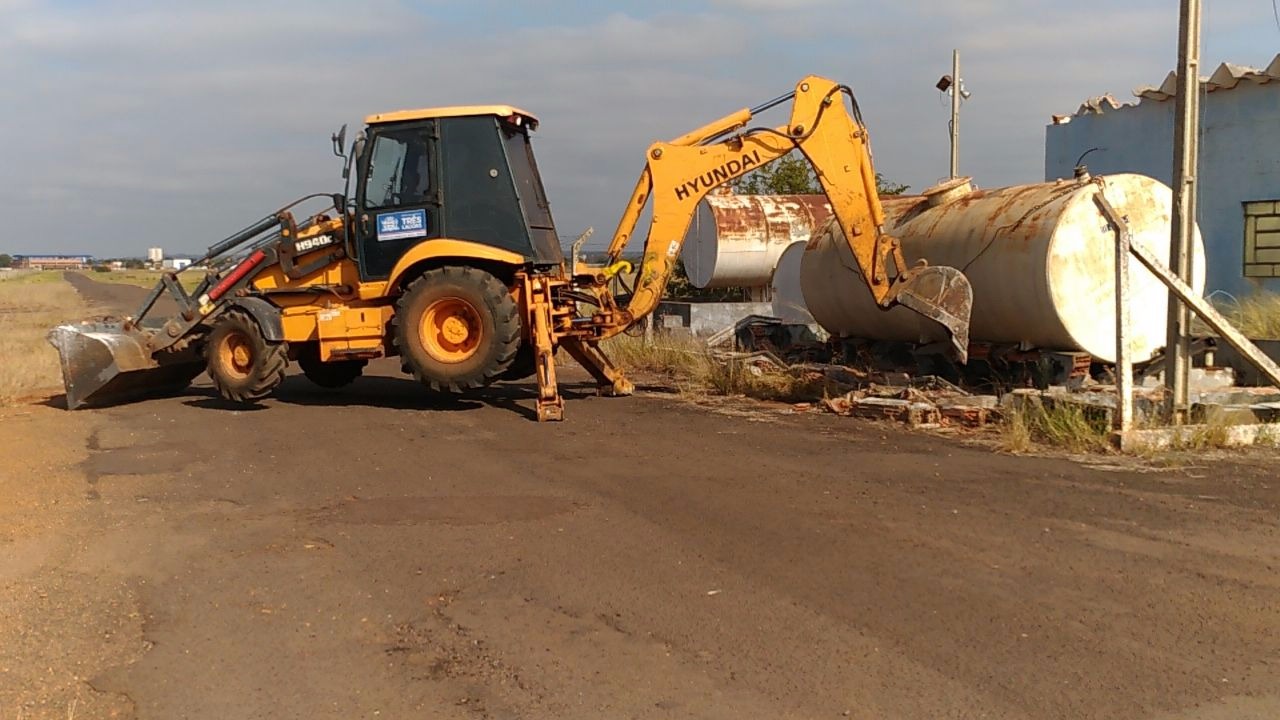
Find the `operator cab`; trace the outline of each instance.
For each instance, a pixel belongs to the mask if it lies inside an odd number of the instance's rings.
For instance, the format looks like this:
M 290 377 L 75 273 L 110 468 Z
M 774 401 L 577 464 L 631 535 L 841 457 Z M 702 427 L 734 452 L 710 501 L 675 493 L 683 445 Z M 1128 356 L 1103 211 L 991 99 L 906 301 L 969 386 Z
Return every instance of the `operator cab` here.
M 357 180 L 354 201 L 354 234 L 362 280 L 385 280 L 401 256 L 420 242 L 443 238 L 467 241 L 515 252 L 533 266 L 559 266 L 563 256 L 528 136 L 538 123 L 536 117 L 515 107 L 501 105 L 449 107 L 398 111 L 367 116 L 367 128 L 354 158 Z

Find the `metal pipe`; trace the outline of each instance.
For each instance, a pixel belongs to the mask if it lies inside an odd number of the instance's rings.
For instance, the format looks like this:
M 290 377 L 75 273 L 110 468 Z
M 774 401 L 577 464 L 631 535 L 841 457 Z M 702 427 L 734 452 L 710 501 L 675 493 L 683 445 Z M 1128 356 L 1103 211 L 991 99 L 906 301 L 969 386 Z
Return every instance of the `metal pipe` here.
M 272 214 L 251 225 L 208 248 L 206 255 L 194 264 L 201 264 L 222 255 L 274 226 L 278 225 L 280 221 L 278 215 Z
M 134 325 L 140 325 L 141 321 L 152 308 L 165 288 L 164 282 L 158 282 L 144 300 L 140 307 L 130 319 Z
M 953 53 L 952 81 L 951 90 L 950 146 L 950 177 L 954 179 L 958 176 L 959 142 L 959 120 L 961 99 L 961 88 L 959 52 L 957 48 Z
M 795 90 L 767 102 L 747 110 L 748 115 L 747 119 L 791 100 L 795 97 Z M 735 127 L 718 133 L 702 140 L 699 144 L 709 144 L 718 140 L 731 133 Z
M 753 115 L 759 114 L 791 100 L 795 97 L 796 93 L 794 90 L 750 109 L 750 113 Z

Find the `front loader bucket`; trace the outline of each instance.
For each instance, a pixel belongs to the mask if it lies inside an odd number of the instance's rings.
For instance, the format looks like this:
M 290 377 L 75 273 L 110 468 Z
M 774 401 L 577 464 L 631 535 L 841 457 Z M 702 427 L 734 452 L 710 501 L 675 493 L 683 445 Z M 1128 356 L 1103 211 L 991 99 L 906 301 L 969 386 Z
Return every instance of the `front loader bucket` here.
M 902 305 L 942 325 L 949 334 L 953 353 L 960 363 L 967 363 L 970 321 L 973 299 L 972 287 L 966 277 L 957 269 L 944 266 L 926 266 L 911 269 L 909 276 L 903 280 L 895 298 Z
M 121 323 L 101 322 L 62 325 L 53 329 L 48 336 L 49 342 L 59 351 L 68 409 L 75 409 L 86 404 L 100 405 L 117 403 L 152 395 L 176 392 L 186 387 L 205 367 L 198 354 L 188 351 L 153 355 L 147 348 L 146 335 L 140 331 L 126 329 Z

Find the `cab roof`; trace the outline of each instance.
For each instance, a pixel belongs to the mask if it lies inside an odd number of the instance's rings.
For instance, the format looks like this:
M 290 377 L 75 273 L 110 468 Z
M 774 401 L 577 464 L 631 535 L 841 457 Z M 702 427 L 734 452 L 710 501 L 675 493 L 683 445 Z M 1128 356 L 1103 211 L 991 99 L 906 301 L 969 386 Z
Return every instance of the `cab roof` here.
M 479 105 L 475 106 L 456 106 L 402 110 L 370 115 L 365 119 L 366 124 L 372 125 L 377 124 L 425 119 L 490 115 L 505 118 L 515 117 L 522 118 L 533 130 L 538 123 L 536 116 L 513 106 L 505 105 Z

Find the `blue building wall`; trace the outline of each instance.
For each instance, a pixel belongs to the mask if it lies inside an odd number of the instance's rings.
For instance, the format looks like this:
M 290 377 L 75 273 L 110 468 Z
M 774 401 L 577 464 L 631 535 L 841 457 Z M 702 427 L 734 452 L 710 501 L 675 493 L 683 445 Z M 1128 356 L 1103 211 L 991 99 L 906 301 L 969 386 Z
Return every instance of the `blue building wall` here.
M 1232 88 L 1223 88 L 1202 95 L 1199 202 L 1197 217 L 1206 248 L 1207 278 L 1206 292 L 1225 291 L 1239 298 L 1261 289 L 1280 292 L 1280 278 L 1244 277 L 1244 202 L 1280 199 L 1280 81 L 1261 84 L 1244 81 Z M 1124 172 L 1141 173 L 1171 184 L 1172 173 L 1174 100 L 1143 100 L 1137 105 L 1074 115 L 1067 123 L 1050 125 L 1046 131 L 1045 180 L 1071 177 L 1077 158 L 1089 148 L 1100 147 L 1083 161 L 1094 175 Z

